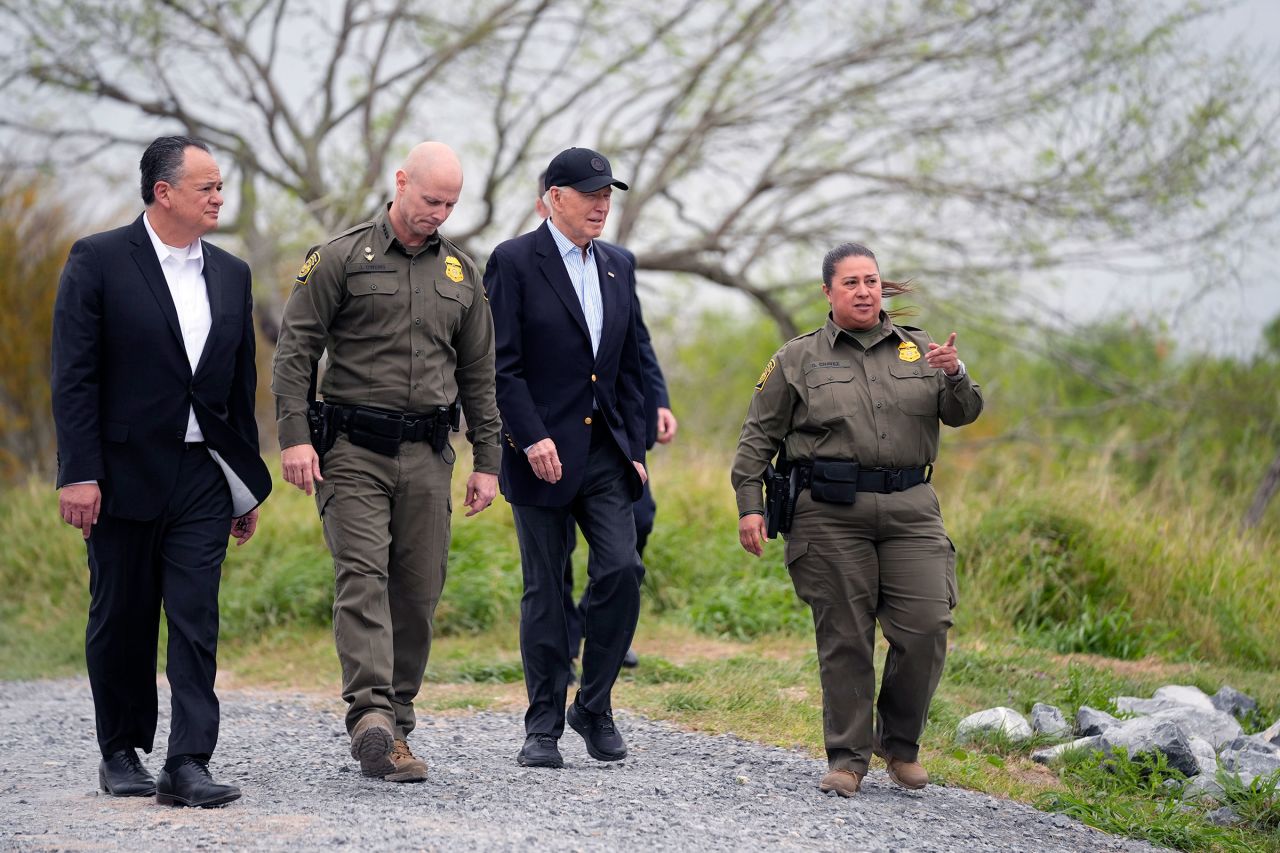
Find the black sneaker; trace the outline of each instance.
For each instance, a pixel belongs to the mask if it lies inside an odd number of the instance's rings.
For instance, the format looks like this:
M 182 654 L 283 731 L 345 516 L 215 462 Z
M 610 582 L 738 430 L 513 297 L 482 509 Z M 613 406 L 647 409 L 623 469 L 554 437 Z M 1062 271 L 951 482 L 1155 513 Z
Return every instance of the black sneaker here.
M 626 758 L 627 750 L 624 740 L 616 728 L 611 713 L 593 714 L 581 706 L 576 698 L 566 713 L 566 720 L 573 729 L 584 738 L 588 753 L 591 757 L 601 761 L 616 761 Z
M 524 744 L 517 757 L 517 763 L 522 766 L 529 767 L 543 767 L 559 769 L 563 767 L 563 759 L 557 745 L 557 739 L 549 734 L 534 733 L 528 735 Z

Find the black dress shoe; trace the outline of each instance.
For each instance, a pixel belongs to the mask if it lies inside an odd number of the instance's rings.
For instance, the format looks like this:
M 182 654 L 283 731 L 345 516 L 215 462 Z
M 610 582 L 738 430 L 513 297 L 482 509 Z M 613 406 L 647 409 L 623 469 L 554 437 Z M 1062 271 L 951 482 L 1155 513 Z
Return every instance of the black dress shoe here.
M 114 796 L 150 796 L 156 793 L 156 780 L 141 763 L 134 748 L 114 752 L 100 762 L 99 781 L 101 790 Z
M 573 729 L 584 738 L 588 752 L 591 757 L 601 761 L 617 761 L 626 757 L 627 749 L 624 740 L 615 727 L 611 713 L 593 714 L 581 706 L 576 698 L 566 713 L 566 720 Z
M 213 780 L 205 762 L 189 756 L 184 756 L 182 762 L 171 771 L 162 771 L 157 782 L 156 791 L 157 803 L 164 805 L 203 807 L 222 806 L 241 797 L 241 790 L 235 785 L 218 783 Z
M 563 768 L 563 759 L 557 745 L 557 739 L 549 734 L 533 733 L 528 736 L 516 759 L 519 765 L 529 767 Z
M 636 668 L 639 664 L 638 656 L 634 649 L 629 647 L 623 658 L 622 666 L 626 668 Z

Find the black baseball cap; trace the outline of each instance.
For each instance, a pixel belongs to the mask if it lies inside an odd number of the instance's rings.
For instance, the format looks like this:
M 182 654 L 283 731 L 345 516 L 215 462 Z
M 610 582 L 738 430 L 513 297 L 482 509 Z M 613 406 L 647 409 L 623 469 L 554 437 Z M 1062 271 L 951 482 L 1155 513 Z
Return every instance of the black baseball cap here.
M 618 180 L 613 177 L 608 159 L 596 151 L 587 148 L 571 147 L 556 155 L 549 164 L 545 173 L 544 188 L 555 186 L 571 188 L 581 192 L 593 192 L 610 185 L 622 190 L 630 189 L 627 184 Z

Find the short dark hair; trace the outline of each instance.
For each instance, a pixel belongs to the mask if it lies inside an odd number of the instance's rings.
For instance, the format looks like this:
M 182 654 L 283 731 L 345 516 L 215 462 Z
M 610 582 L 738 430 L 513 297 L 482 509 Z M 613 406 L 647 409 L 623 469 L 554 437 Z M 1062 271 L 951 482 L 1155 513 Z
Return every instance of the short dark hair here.
M 145 205 L 149 206 L 155 202 L 154 185 L 160 181 L 174 184 L 181 178 L 184 164 L 185 150 L 191 146 L 209 152 L 208 146 L 200 140 L 185 136 L 166 136 L 155 139 L 144 152 L 140 161 L 141 185 L 141 195 Z
M 851 242 L 846 242 L 838 245 L 825 254 L 822 264 L 822 280 L 825 288 L 829 288 L 832 284 L 834 278 L 836 266 L 845 259 L 853 256 L 866 257 L 873 261 L 879 271 L 878 262 L 873 252 L 864 245 Z M 902 282 L 890 281 L 881 276 L 881 290 L 884 296 L 892 296 L 913 292 L 910 280 Z

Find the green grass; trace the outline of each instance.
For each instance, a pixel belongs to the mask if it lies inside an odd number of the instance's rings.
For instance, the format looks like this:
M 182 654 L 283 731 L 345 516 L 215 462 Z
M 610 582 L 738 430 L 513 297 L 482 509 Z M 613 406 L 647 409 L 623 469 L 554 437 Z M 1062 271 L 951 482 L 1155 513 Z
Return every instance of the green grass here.
M 1247 364 L 1202 357 L 1180 362 L 1156 333 L 1109 326 L 1065 345 L 1126 398 L 1005 340 L 969 334 L 965 358 L 986 391 L 989 408 L 977 423 L 959 432 L 946 431 L 934 481 L 959 558 L 960 600 L 948 663 L 923 739 L 925 760 L 935 781 L 1039 803 L 1115 832 L 1187 850 L 1278 850 L 1275 787 L 1269 779 L 1224 794 L 1241 819 L 1236 827 L 1215 827 L 1171 797 L 1178 780 L 1139 762 L 1101 764 L 1095 756 L 1068 755 L 1060 776 L 1028 760 L 1032 743 L 955 744 L 957 722 L 975 710 L 1002 704 L 1026 713 L 1037 700 L 1056 704 L 1070 717 L 1082 704 L 1108 711 L 1113 695 L 1145 695 L 1165 683 L 1195 684 L 1209 693 L 1228 683 L 1261 702 L 1245 729 L 1256 732 L 1280 717 L 1280 589 L 1280 500 L 1250 532 L 1237 527 L 1262 471 L 1280 446 L 1280 400 L 1273 389 L 1278 360 L 1269 356 Z M 729 456 L 756 377 L 774 347 L 765 331 L 713 318 L 664 362 L 682 427 L 677 443 L 650 456 L 659 523 L 649 542 L 639 646 L 645 663 L 619 680 L 616 705 L 696 729 L 808 750 L 822 756 L 821 701 L 810 614 L 793 593 L 778 541 L 758 560 L 740 550 L 728 477 Z M 230 684 L 313 690 L 337 700 L 338 667 L 330 633 L 333 575 L 312 500 L 279 481 L 253 541 L 227 555 L 221 593 L 220 675 Z M 420 706 L 426 714 L 524 707 L 517 631 L 522 580 L 510 509 L 500 501 L 477 517 L 455 516 L 449 569 Z M 0 487 L 0 679 L 82 674 L 87 572 L 83 542 L 57 518 L 55 493 L 45 482 Z M 455 476 L 455 506 L 460 504 L 465 462 Z

